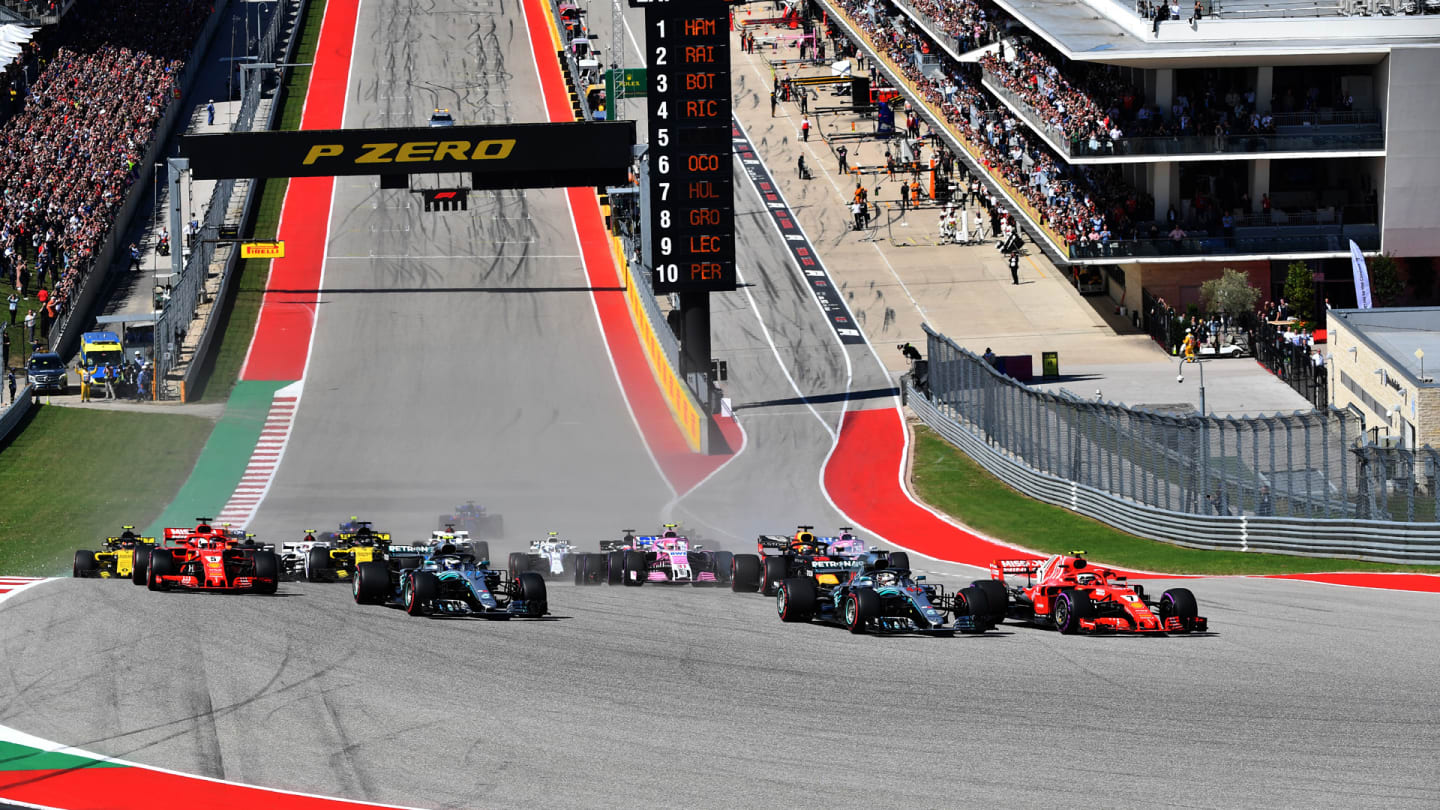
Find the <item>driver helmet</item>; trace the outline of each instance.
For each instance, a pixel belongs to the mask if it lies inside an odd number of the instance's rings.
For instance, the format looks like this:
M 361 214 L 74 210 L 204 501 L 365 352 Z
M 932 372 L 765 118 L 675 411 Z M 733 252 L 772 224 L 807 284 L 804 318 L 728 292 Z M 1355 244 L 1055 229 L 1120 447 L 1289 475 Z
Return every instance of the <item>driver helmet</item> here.
M 1094 585 L 1098 584 L 1098 579 L 1097 575 L 1091 572 L 1084 572 L 1077 574 L 1076 581 L 1078 585 Z
M 446 570 L 458 570 L 461 566 L 461 562 L 458 556 L 447 556 L 441 559 L 441 567 Z
M 892 571 L 879 571 L 874 574 L 873 580 L 876 587 L 888 587 L 895 586 L 898 581 L 898 575 Z

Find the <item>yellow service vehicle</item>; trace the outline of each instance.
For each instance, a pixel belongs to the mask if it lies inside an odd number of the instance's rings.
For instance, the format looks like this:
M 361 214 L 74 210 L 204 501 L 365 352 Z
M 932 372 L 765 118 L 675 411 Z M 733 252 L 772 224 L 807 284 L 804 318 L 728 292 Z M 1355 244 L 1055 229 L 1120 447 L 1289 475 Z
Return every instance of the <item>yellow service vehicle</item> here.
M 155 537 L 143 537 L 135 535 L 133 526 L 123 526 L 121 535 L 106 538 L 102 551 L 79 550 L 75 553 L 73 565 L 73 576 L 77 578 L 126 578 L 134 580 L 137 574 L 142 581 L 145 573 L 143 563 L 136 565 L 137 558 L 143 557 L 156 542 Z

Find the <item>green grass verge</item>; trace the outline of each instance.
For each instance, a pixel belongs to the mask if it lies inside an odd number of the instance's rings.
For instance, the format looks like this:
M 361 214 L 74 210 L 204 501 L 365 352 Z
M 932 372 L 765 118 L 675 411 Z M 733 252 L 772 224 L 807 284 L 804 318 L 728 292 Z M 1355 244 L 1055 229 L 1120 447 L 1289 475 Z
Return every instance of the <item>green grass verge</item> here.
M 1393 571 L 1440 572 L 1440 567 L 1390 565 L 1346 560 L 1256 553 L 1194 550 L 1137 537 L 1067 510 L 1025 497 L 988 473 L 966 455 L 923 425 L 916 425 L 912 482 L 917 495 L 925 502 L 970 527 L 994 538 L 1045 553 L 1060 554 L 1083 548 L 1093 560 L 1120 567 L 1180 574 L 1276 574 L 1327 571 Z
M 98 540 L 118 532 L 121 525 L 145 526 L 159 514 L 161 505 L 177 491 L 189 473 L 213 424 L 204 418 L 180 414 L 127 412 L 49 405 L 36 406 L 8 445 L 0 445 L 0 492 L 4 493 L 0 516 L 0 571 L 8 575 L 45 575 L 68 574 L 75 549 L 95 548 Z
M 201 401 L 216 402 L 226 400 L 238 378 L 254 332 L 271 266 L 270 260 L 240 260 L 225 303 L 216 315 L 219 342 L 207 360 L 207 366 L 191 396 Z M 262 181 L 258 191 L 260 195 L 253 230 L 253 238 L 268 242 L 276 237 L 288 180 L 279 178 Z M 279 130 L 299 130 L 311 71 L 310 66 L 291 68 L 286 78 L 278 121 Z M 311 0 L 299 28 L 295 62 L 307 65 L 312 64 L 317 46 L 326 3 L 322 0 Z

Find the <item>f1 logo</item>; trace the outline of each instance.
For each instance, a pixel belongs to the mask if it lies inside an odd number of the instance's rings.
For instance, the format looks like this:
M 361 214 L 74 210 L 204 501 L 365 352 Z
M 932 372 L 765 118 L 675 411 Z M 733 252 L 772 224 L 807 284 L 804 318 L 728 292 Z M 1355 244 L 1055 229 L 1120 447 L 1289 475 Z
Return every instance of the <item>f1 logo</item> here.
M 424 211 L 429 212 L 463 211 L 468 210 L 468 189 L 435 189 L 421 191 L 424 201 Z

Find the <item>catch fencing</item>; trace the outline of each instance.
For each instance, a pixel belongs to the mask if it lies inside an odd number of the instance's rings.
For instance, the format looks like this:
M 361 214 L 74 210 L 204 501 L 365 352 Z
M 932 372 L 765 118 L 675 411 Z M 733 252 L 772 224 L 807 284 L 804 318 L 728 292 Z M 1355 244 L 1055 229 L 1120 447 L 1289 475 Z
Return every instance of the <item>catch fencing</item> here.
M 221 273 L 221 283 L 214 299 L 223 302 L 238 258 L 234 245 L 222 245 L 217 242 L 221 228 L 229 218 L 231 202 L 241 183 L 249 190 L 255 181 L 248 179 L 221 179 L 215 183 L 205 214 L 178 278 L 173 280 L 171 289 L 155 328 L 155 353 L 156 379 L 162 383 L 156 398 L 172 398 L 183 393 L 166 389 L 171 374 L 180 364 L 182 346 L 198 312 L 217 250 L 223 247 L 229 252 Z M 282 38 L 288 25 L 298 25 L 305 12 L 306 0 L 278 0 L 258 41 L 255 64 L 289 63 L 297 37 Z M 257 69 L 242 84 L 242 99 L 231 132 L 254 131 L 260 105 L 269 79 Z M 185 370 L 184 381 L 188 386 L 194 383 L 204 364 L 216 320 L 212 315 L 203 325 L 204 332 Z M 281 67 L 272 74 L 275 94 L 261 129 L 271 129 L 279 109 L 287 68 Z M 247 194 L 240 222 L 247 222 L 257 201 L 254 194 Z
M 1363 445 L 1363 426 L 1354 415 L 1338 410 L 1247 418 L 1172 416 L 1028 388 L 1005 376 L 977 356 L 928 328 L 928 372 L 919 384 L 907 380 L 907 401 L 926 423 L 997 476 L 1026 494 L 1073 510 L 1138 535 L 1193 546 L 1410 562 L 1440 562 L 1440 495 L 1435 487 L 1440 455 L 1435 449 L 1395 450 Z

